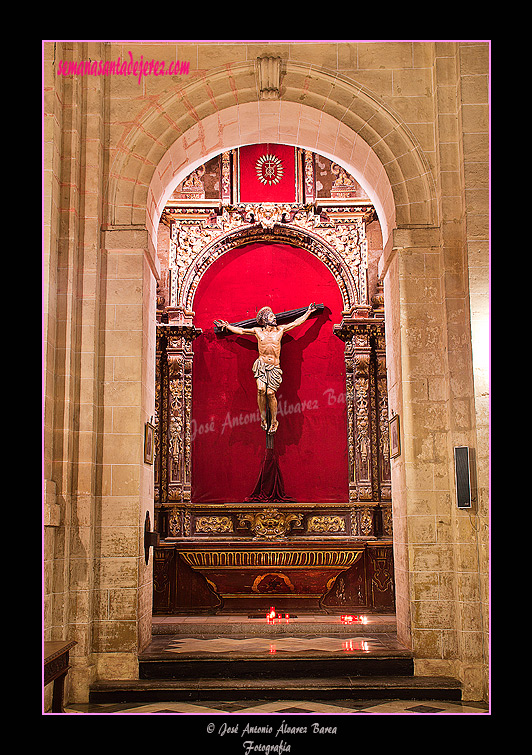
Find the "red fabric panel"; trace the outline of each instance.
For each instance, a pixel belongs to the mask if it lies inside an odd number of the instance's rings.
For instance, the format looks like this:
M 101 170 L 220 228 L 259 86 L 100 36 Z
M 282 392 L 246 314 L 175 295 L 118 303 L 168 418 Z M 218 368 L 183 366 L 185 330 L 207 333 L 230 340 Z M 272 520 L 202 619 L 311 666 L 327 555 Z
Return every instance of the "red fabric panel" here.
M 287 145 L 265 143 L 241 147 L 239 151 L 240 175 L 240 202 L 296 202 L 295 148 Z M 271 175 L 268 174 L 267 163 L 272 162 L 264 159 L 268 155 L 275 157 L 271 170 Z M 279 166 L 283 170 L 280 178 Z
M 277 454 L 274 449 L 266 449 L 261 470 L 255 488 L 252 493 L 245 501 L 274 502 L 291 502 L 293 499 L 285 495 L 284 485 L 280 468 Z
M 348 474 L 345 393 L 345 368 L 343 343 L 332 333 L 332 325 L 341 321 L 342 301 L 336 281 L 320 260 L 304 250 L 286 245 L 255 243 L 226 253 L 210 267 L 201 280 L 194 299 L 195 323 L 204 333 L 194 341 L 192 431 L 192 501 L 197 502 L 242 502 L 253 494 L 265 457 L 266 435 L 260 426 L 256 396 L 256 385 L 251 368 L 257 356 L 257 343 L 254 337 L 231 334 L 221 337 L 213 332 L 213 319 L 236 322 L 253 317 L 262 306 L 270 305 L 275 313 L 303 307 L 313 302 L 325 304 L 325 311 L 284 335 L 281 353 L 282 383 L 277 393 L 279 405 L 279 428 L 275 437 L 275 449 L 287 496 L 299 502 L 348 502 Z

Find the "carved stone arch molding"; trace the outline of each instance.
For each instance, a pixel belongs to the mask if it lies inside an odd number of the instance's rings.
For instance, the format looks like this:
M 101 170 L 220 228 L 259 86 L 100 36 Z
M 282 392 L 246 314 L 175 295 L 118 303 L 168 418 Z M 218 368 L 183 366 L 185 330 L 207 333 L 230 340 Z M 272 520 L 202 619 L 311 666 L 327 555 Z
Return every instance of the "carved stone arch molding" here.
M 166 92 L 144 110 L 132 124 L 127 124 L 112 159 L 107 197 L 108 221 L 111 226 L 145 226 L 155 250 L 158 222 L 167 200 L 177 184 L 193 169 L 214 155 L 245 144 L 264 142 L 280 142 L 313 150 L 332 158 L 354 176 L 372 199 L 382 226 L 384 244 L 396 225 L 423 227 L 437 225 L 437 206 L 434 181 L 428 162 L 415 137 L 401 119 L 373 93 L 345 76 L 309 65 L 292 62 L 282 63 L 277 100 L 261 100 L 255 61 L 243 61 L 208 73 L 180 89 Z

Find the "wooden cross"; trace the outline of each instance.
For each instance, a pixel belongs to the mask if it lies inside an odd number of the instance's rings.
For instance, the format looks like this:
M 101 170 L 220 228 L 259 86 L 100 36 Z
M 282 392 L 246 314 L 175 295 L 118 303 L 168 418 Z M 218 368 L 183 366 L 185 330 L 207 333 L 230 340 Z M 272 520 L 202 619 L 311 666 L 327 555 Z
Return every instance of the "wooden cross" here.
M 277 323 L 288 322 L 301 316 L 307 311 L 308 307 L 282 312 L 275 315 Z M 257 321 L 255 317 L 244 321 L 229 323 L 235 327 L 248 328 L 257 327 Z M 315 310 L 311 313 L 310 317 L 312 317 L 316 314 L 321 313 L 324 309 L 324 304 L 317 304 Z M 214 327 L 214 332 L 221 335 L 226 335 L 226 331 L 222 328 L 216 325 Z

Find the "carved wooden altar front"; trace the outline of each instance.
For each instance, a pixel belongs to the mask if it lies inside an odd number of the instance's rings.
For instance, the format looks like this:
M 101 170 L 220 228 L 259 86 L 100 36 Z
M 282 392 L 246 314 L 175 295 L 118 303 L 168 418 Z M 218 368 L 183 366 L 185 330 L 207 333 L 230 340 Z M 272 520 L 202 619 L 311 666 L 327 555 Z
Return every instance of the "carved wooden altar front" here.
M 376 217 L 368 200 L 353 198 L 353 180 L 338 168 L 329 201 L 316 198 L 315 162 L 312 153 L 299 149 L 299 202 L 288 204 L 239 204 L 234 169 L 235 153 L 220 155 L 220 202 L 204 199 L 201 168 L 182 184 L 180 196 L 168 205 L 162 218 L 169 228 L 168 263 L 161 278 L 157 315 L 155 487 L 156 528 L 162 540 L 155 552 L 154 577 L 154 613 L 235 610 L 265 610 L 272 604 L 282 610 L 323 610 L 336 613 L 348 610 L 394 610 L 391 494 L 383 294 L 378 282 L 371 298 L 368 289 L 368 249 L 365 226 Z M 280 241 L 300 247 L 319 258 L 334 275 L 343 298 L 343 315 L 332 331 L 344 342 L 349 495 L 344 503 L 261 503 L 201 504 L 191 501 L 191 425 L 194 340 L 200 332 L 194 325 L 193 297 L 203 273 L 221 255 L 249 241 Z

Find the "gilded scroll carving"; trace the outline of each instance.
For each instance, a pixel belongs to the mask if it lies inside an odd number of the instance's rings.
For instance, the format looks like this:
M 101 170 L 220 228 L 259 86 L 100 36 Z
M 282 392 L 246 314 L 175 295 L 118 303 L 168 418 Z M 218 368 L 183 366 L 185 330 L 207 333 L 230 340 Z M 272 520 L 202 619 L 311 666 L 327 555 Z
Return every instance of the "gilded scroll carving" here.
M 180 305 L 190 310 L 196 285 L 207 266 L 223 253 L 238 244 L 238 238 L 229 239 L 228 236 L 237 230 L 245 231 L 247 238 L 267 230 L 288 238 L 292 237 L 327 264 L 339 282 L 347 309 L 355 303 L 367 304 L 367 243 L 364 226 L 374 210 L 368 207 L 329 209 L 325 212 L 317 213 L 312 205 L 253 203 L 234 205 L 226 204 L 230 193 L 230 167 L 227 152 L 222 161 L 223 202 L 220 214 L 213 213 L 209 208 L 181 208 L 170 216 L 171 222 L 169 264 L 171 273 L 170 297 L 172 308 Z M 310 190 L 312 173 L 305 168 L 305 179 Z
M 371 317 L 364 307 L 354 307 L 353 316 L 345 316 L 341 324 L 332 329 L 345 344 L 348 439 L 350 502 L 363 501 L 374 502 L 391 500 L 391 489 L 388 444 L 387 418 L 388 414 L 386 364 L 384 338 L 384 317 Z
M 169 517 L 168 521 L 169 527 L 169 532 L 172 537 L 178 537 L 181 535 L 182 527 L 182 513 L 179 511 L 174 509 Z
M 192 355 L 189 353 L 184 365 L 184 409 L 185 437 L 182 500 L 189 503 L 191 499 L 191 420 L 192 398 Z
M 373 527 L 373 511 L 370 507 L 365 507 L 360 509 L 359 513 L 360 521 L 360 528 L 362 536 L 369 536 L 374 534 Z
M 379 466 L 380 496 L 381 500 L 391 500 L 391 476 L 388 419 L 388 399 L 387 386 L 386 363 L 385 357 L 381 350 L 381 355 L 377 357 L 377 383 L 376 388 L 378 420 L 378 433 L 379 447 L 378 452 Z
M 223 205 L 228 205 L 231 200 L 231 152 L 226 152 L 222 154 L 221 173 L 221 199 Z
M 182 343 L 179 343 L 180 339 L 170 339 L 168 352 L 169 390 L 168 398 L 169 404 L 169 424 L 167 440 L 168 446 L 168 501 L 180 501 L 182 496 L 181 484 L 183 480 L 184 452 L 184 427 L 185 423 L 184 410 L 184 363 L 182 349 Z
M 285 538 L 291 526 L 296 525 L 301 526 L 303 514 L 299 513 L 285 513 L 280 511 L 276 508 L 267 508 L 259 512 L 248 513 L 239 515 L 239 523 L 241 527 L 249 523 L 249 527 L 255 535 L 255 539 L 277 540 Z
M 371 468 L 370 406 L 370 398 L 369 394 L 370 382 L 369 372 L 370 356 L 367 351 L 359 351 L 355 344 L 353 377 L 354 389 L 355 452 L 358 460 L 357 476 L 358 496 L 359 500 L 372 500 Z
M 389 590 L 393 590 L 394 585 L 393 576 L 393 566 L 390 561 L 390 552 L 386 549 L 381 547 L 377 547 L 368 551 L 372 572 L 371 583 L 372 591 L 376 590 L 382 593 Z
M 358 506 L 351 510 L 351 528 L 356 537 L 375 538 L 375 529 L 374 525 L 375 515 L 375 506 Z
M 314 162 L 314 156 L 311 151 L 305 150 L 304 153 L 304 169 L 303 167 L 304 177 L 305 199 L 308 203 L 314 202 L 315 196 Z
M 160 471 L 161 449 L 160 436 L 161 438 L 160 425 L 161 418 L 160 414 L 162 391 L 161 354 L 159 350 L 160 340 L 157 338 L 157 347 L 155 371 L 155 408 L 154 423 L 155 427 L 154 440 L 154 500 L 157 504 L 161 499 L 161 478 Z
M 317 515 L 309 518 L 308 525 L 308 531 L 311 532 L 326 533 L 345 532 L 346 528 L 345 521 L 343 517 L 336 515 L 323 515 L 321 516 Z
M 393 533 L 392 512 L 392 508 L 391 504 L 381 506 L 382 523 L 383 535 L 387 537 L 391 537 Z
M 273 573 L 268 573 L 257 576 L 252 585 L 252 592 L 264 594 L 289 593 L 294 593 L 295 589 L 293 584 L 289 578 L 285 574 L 278 572 Z
M 294 225 L 273 223 L 271 228 L 267 212 L 263 209 L 260 214 L 262 220 L 250 226 L 246 225 L 210 243 L 188 268 L 179 287 L 179 299 L 186 310 L 191 310 L 196 289 L 202 276 L 208 267 L 223 254 L 245 242 L 259 241 L 291 243 L 305 249 L 320 259 L 331 271 L 338 283 L 344 302 L 345 308 L 349 308 L 352 302 L 358 302 L 359 296 L 357 283 L 349 266 L 343 262 L 337 251 L 328 244 L 326 240 L 310 232 L 306 232 Z
M 346 394 L 348 449 L 349 471 L 349 495 L 350 501 L 357 500 L 356 483 L 355 446 L 354 437 L 354 404 L 353 367 L 353 345 L 350 340 L 345 343 L 344 353 L 346 368 Z
M 183 369 L 183 360 L 177 356 L 169 357 L 169 418 L 168 449 L 170 465 L 170 484 L 179 481 L 183 458 L 183 439 L 184 435 L 183 430 L 184 421 L 183 402 L 183 390 L 184 386 Z M 175 498 L 170 498 L 170 500 L 175 500 Z
M 214 534 L 233 533 L 233 523 L 230 517 L 224 516 L 201 516 L 196 518 L 195 523 L 195 531 L 198 533 L 210 533 Z

